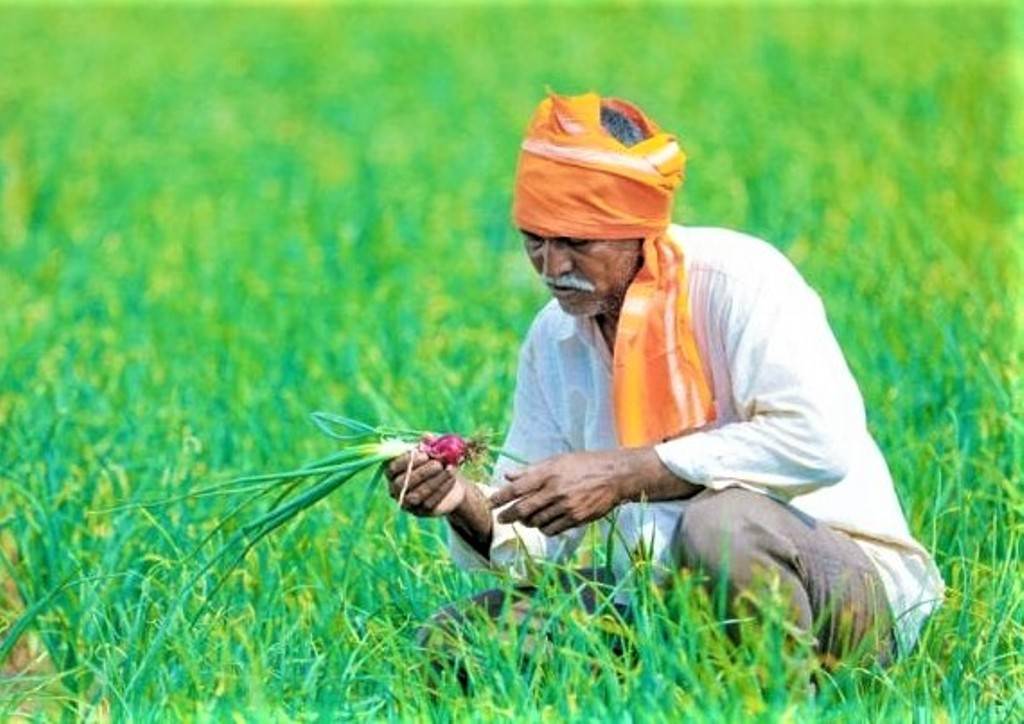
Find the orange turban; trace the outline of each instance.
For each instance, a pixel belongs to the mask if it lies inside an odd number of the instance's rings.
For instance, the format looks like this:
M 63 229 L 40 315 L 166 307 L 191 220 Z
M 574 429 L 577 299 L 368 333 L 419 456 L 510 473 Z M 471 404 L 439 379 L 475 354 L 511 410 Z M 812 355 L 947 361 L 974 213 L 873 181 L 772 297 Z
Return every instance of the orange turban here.
M 644 262 L 627 291 L 619 319 L 613 354 L 613 395 L 618 438 L 622 446 L 651 445 L 712 422 L 715 413 L 711 393 L 696 346 L 689 311 L 683 251 L 668 233 L 674 192 L 682 184 L 685 156 L 673 136 L 663 132 L 633 104 L 590 93 L 569 98 L 552 94 L 539 105 L 529 125 L 519 159 L 512 212 L 517 226 L 544 237 L 569 237 L 589 239 L 643 239 Z M 603 104 L 632 119 L 647 135 L 644 140 L 628 148 L 603 129 L 599 116 Z

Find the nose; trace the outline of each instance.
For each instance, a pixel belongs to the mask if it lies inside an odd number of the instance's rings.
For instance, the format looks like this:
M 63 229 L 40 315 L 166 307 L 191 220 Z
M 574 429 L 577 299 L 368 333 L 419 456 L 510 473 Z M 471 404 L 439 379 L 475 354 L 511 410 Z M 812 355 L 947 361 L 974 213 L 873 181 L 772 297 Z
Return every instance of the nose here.
M 545 240 L 542 252 L 542 275 L 549 277 L 557 277 L 569 273 L 573 270 L 573 263 L 568 247 L 560 240 Z

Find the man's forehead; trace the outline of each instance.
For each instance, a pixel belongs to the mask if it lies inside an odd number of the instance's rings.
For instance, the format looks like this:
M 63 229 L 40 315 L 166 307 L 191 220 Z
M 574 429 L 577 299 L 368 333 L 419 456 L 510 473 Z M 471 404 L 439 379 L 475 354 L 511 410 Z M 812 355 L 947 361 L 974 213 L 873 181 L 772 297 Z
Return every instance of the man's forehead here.
M 545 236 L 520 228 L 520 232 L 529 239 L 576 243 L 591 243 L 605 241 L 611 241 L 606 239 L 587 238 L 567 236 Z

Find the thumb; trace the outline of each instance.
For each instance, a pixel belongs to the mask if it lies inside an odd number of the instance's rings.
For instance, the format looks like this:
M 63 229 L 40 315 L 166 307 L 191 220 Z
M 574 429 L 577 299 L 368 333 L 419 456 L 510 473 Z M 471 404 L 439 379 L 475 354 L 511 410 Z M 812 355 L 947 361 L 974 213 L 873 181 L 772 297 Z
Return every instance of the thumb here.
M 435 507 L 431 514 L 433 516 L 440 516 L 449 514 L 461 505 L 467 494 L 467 485 L 460 477 L 456 476 L 454 484 L 450 490 Z

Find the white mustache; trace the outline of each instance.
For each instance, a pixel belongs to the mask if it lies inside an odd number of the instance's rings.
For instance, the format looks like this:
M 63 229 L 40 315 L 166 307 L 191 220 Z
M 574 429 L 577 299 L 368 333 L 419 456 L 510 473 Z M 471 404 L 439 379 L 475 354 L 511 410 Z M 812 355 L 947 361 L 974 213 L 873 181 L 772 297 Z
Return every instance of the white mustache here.
M 557 277 L 543 276 L 543 280 L 548 287 L 555 289 L 572 289 L 587 292 L 592 292 L 596 291 L 596 286 L 586 278 L 576 274 L 570 273 Z

